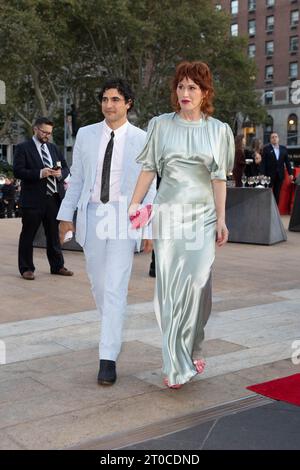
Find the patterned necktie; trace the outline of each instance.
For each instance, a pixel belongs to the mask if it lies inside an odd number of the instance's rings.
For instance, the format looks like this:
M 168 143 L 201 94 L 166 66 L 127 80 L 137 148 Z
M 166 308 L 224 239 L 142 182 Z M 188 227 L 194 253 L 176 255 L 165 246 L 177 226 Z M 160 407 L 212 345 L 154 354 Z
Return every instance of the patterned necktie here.
M 52 196 L 56 191 L 57 193 L 56 186 L 56 182 L 55 177 L 51 176 L 50 176 L 48 177 L 47 178 L 47 189 L 46 194 Z M 46 168 L 52 168 L 52 166 L 47 153 L 45 149 L 45 144 L 42 144 L 41 147 L 42 156 L 43 162 Z
M 102 173 L 101 186 L 101 194 L 100 199 L 103 203 L 107 203 L 109 200 L 110 178 L 110 173 L 112 156 L 113 150 L 114 140 L 114 133 L 112 130 L 110 140 L 107 145 L 104 158 L 103 165 Z

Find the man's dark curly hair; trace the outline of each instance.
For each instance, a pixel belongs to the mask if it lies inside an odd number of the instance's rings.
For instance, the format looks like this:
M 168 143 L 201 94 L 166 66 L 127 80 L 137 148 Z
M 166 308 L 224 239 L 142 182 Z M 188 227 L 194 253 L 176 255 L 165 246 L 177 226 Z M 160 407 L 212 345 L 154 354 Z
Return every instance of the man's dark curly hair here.
M 126 103 L 130 102 L 131 105 L 129 109 L 132 109 L 134 104 L 134 94 L 129 84 L 126 80 L 119 78 L 111 78 L 104 83 L 98 97 L 101 104 L 103 96 L 103 95 L 106 90 L 113 89 L 117 89 L 120 95 L 121 94 L 124 98 Z

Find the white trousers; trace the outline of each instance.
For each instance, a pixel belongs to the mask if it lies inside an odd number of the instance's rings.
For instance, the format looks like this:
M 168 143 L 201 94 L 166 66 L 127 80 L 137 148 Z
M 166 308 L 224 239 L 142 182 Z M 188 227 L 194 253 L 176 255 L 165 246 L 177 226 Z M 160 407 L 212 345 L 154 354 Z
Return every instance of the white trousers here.
M 99 346 L 99 358 L 103 359 L 116 361 L 121 349 L 122 339 L 122 331 L 124 320 L 126 314 L 128 286 L 131 272 L 135 245 L 135 240 L 129 239 L 117 239 L 106 236 L 99 237 L 96 231 L 97 225 L 101 219 L 96 213 L 98 206 L 97 204 L 89 204 L 87 211 L 87 232 L 85 245 L 83 247 L 86 260 L 86 266 L 98 312 L 100 313 L 101 326 Z

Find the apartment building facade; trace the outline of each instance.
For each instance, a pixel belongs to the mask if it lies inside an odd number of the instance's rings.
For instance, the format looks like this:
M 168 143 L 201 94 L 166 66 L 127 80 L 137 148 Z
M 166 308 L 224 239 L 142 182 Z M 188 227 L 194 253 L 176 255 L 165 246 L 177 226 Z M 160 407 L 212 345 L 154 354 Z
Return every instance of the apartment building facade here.
M 300 92 L 299 69 L 300 65 L 299 48 L 299 22 L 300 0 L 214 0 L 215 9 L 226 11 L 231 16 L 231 28 L 230 35 L 235 36 L 243 36 L 248 38 L 247 54 L 256 62 L 258 70 L 256 81 L 256 88 L 260 98 L 267 110 L 268 120 L 265 126 L 250 128 L 245 127 L 244 131 L 262 139 L 264 143 L 268 142 L 271 131 L 278 132 L 281 144 L 287 145 L 291 152 L 300 153 Z

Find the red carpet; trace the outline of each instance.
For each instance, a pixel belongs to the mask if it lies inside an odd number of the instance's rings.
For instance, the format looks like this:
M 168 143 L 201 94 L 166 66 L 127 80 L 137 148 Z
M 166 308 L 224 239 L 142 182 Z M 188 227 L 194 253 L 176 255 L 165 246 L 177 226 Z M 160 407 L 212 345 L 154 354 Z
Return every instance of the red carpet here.
M 263 395 L 272 399 L 284 401 L 292 404 L 300 406 L 300 374 L 295 374 L 293 375 L 278 379 L 247 387 L 248 389 L 257 393 Z

